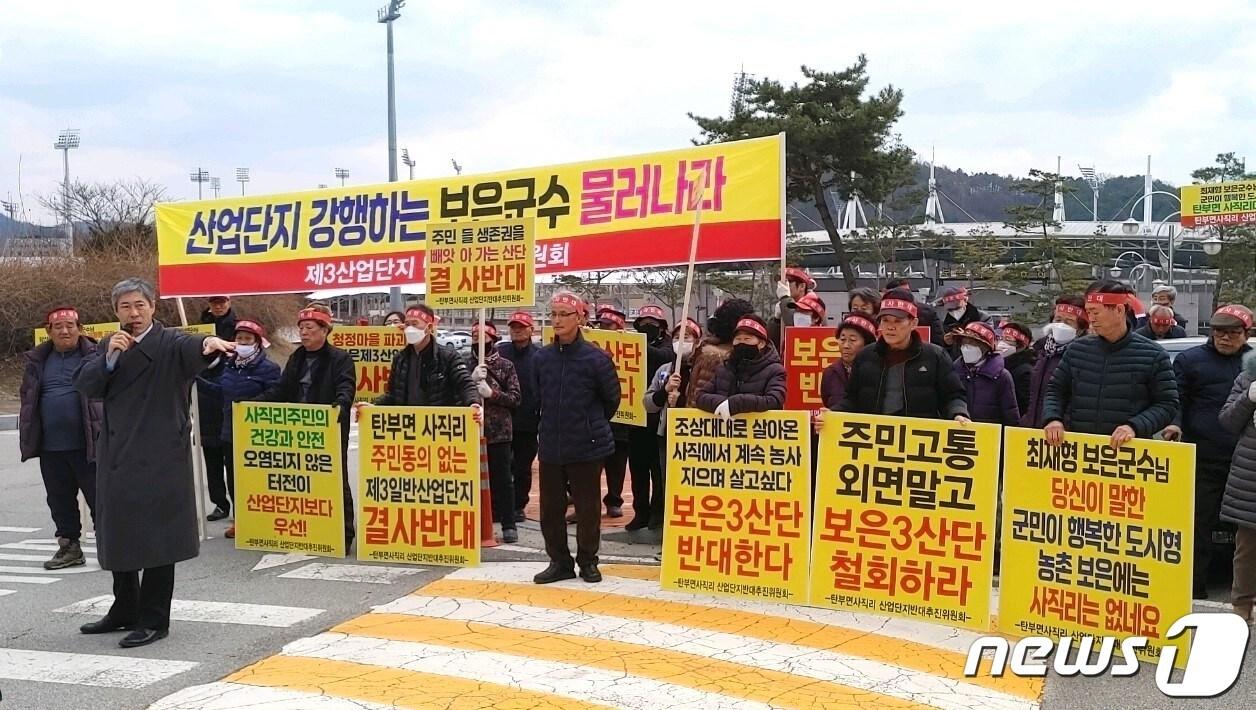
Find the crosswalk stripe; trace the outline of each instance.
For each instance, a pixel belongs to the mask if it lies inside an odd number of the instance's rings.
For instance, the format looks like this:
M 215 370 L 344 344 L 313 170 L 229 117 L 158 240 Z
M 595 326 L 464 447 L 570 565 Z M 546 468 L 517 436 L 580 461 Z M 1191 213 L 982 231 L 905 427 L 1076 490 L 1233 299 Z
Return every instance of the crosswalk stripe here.
M 650 667 L 654 675 L 675 675 L 677 680 L 687 679 L 691 682 L 683 685 L 636 674 L 628 658 L 609 669 L 586 658 L 565 662 L 536 656 L 536 649 L 528 648 L 528 656 L 512 655 L 479 643 L 471 647 L 456 647 L 433 638 L 431 643 L 382 639 L 329 632 L 288 644 L 283 655 L 343 661 L 370 666 L 405 669 L 531 691 L 548 693 L 620 707 L 690 707 L 717 710 L 767 710 L 767 704 L 730 696 L 725 691 L 738 684 L 725 677 L 718 683 L 707 683 L 711 691 L 692 688 L 693 669 Z M 785 700 L 789 691 L 780 688 L 776 700 Z M 467 634 L 465 625 L 457 625 L 461 634 Z M 448 628 L 441 628 L 441 635 L 448 635 Z
M 33 561 L 41 563 L 49 559 L 49 555 L 38 555 L 15 553 L 0 553 L 0 560 L 11 561 Z M 94 562 L 96 560 L 91 557 L 86 557 L 86 559 Z
M 296 625 L 324 613 L 324 609 L 229 602 L 172 600 L 170 619 L 178 621 L 201 622 L 284 628 Z M 113 602 L 113 595 L 101 595 L 53 610 L 57 613 L 80 614 L 105 616 Z
M 391 710 L 397 705 L 374 703 L 357 698 L 350 700 L 344 698 L 322 695 L 317 687 L 306 692 L 285 688 L 275 688 L 229 682 L 216 682 L 183 689 L 149 706 L 147 710 L 235 710 L 246 707 L 263 708 L 267 710 Z
M 4 596 L 16 593 L 15 590 L 0 589 L 0 596 Z
M 0 526 L 0 533 L 21 533 L 25 534 L 37 532 L 41 529 L 39 528 L 16 527 L 6 526 Z
M 28 576 L 6 575 L 0 575 L 0 583 L 35 584 L 50 584 L 60 581 L 59 577 Z
M 24 541 L 0 544 L 0 548 L 14 550 L 23 550 L 54 553 L 59 549 L 59 544 L 54 540 L 24 540 Z M 81 548 L 84 553 L 96 553 L 98 549 L 94 546 L 88 545 L 81 545 Z
M 686 626 L 693 616 L 686 614 L 673 623 L 649 610 L 644 615 L 658 620 L 637 621 L 614 615 L 600 614 L 580 603 L 557 608 L 499 601 L 413 595 L 375 609 L 378 614 L 393 614 L 489 624 L 507 628 L 637 644 L 840 684 L 952 710 L 969 710 L 973 707 L 1026 710 L 1035 706 L 1032 702 L 957 679 L 940 677 L 894 664 L 843 653 L 847 646 L 838 645 L 829 650 L 737 633 L 735 624 L 721 624 L 729 632 L 717 631 L 701 626 Z M 517 594 L 514 598 L 522 601 L 525 595 Z M 733 615 L 724 611 L 725 619 Z
M 757 669 L 735 662 L 699 657 L 686 653 L 614 640 L 594 639 L 506 628 L 485 624 L 374 613 L 335 626 L 331 631 L 366 637 L 445 648 L 456 653 L 490 653 L 596 669 L 650 679 L 700 691 L 713 687 L 722 695 L 759 703 L 797 707 L 812 707 L 825 702 L 843 702 L 853 706 L 861 703 L 886 708 L 919 708 L 925 705 L 835 682 L 818 681 L 777 671 Z
M 0 566 L 0 573 L 9 574 L 44 574 L 48 572 L 41 567 L 39 568 L 12 566 Z M 55 574 L 80 574 L 100 571 L 101 568 L 96 564 L 88 564 L 82 566 L 55 570 Z
M 140 658 L 132 656 L 119 656 L 7 649 L 0 648 L 0 678 L 11 680 L 136 689 L 187 671 L 200 664 L 194 662 Z
M 587 710 L 604 706 L 547 692 L 529 690 L 416 670 L 395 669 L 342 661 L 280 655 L 269 658 L 231 676 L 229 682 L 265 687 L 280 687 L 301 692 L 320 693 L 377 707 L 376 703 L 402 708 L 437 708 L 462 710 L 499 708 L 522 709 L 549 708 L 556 710 Z M 182 710 L 211 710 L 203 706 L 183 706 Z M 174 706 L 160 706 L 162 710 L 173 710 Z M 237 700 L 248 700 L 248 696 L 239 696 Z M 226 707 L 244 707 L 243 703 Z
M 875 664 L 886 664 L 998 691 L 1002 694 L 1035 700 L 1041 695 L 1042 680 L 1016 677 L 965 677 L 963 670 L 966 654 L 943 650 L 900 638 L 883 636 L 874 631 L 855 630 L 764 613 L 702 606 L 708 599 L 695 603 L 663 601 L 644 592 L 629 596 L 554 586 L 539 587 L 500 582 L 466 582 L 445 578 L 429 584 L 417 593 L 426 596 L 526 604 L 551 609 L 577 609 L 584 612 L 647 622 L 664 622 L 714 633 L 726 632 L 770 643 L 785 643 L 867 659 Z
M 277 576 L 281 578 L 381 584 L 391 584 L 409 576 L 425 571 L 422 567 L 395 567 L 343 564 L 311 563 Z

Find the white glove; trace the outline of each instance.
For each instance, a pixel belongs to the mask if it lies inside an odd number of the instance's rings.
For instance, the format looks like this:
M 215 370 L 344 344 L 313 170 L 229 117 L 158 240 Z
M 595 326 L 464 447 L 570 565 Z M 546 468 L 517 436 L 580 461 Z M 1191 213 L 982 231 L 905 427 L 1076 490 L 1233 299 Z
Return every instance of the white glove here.
M 487 371 L 485 365 L 480 365 L 472 370 L 471 376 L 472 380 L 477 383 L 485 381 L 487 378 Z
M 490 397 L 492 393 L 492 388 L 487 382 L 481 381 L 476 384 L 477 389 L 479 393 L 482 397 L 486 398 Z
M 730 411 L 730 405 L 728 400 L 726 400 L 718 406 L 713 414 L 723 420 L 731 420 L 733 417 Z
M 789 297 L 791 295 L 790 288 L 787 282 L 783 281 L 779 281 L 776 287 L 776 294 L 778 299 Z
M 1256 403 L 1256 382 L 1254 382 L 1249 386 L 1248 393 L 1248 397 L 1251 402 Z

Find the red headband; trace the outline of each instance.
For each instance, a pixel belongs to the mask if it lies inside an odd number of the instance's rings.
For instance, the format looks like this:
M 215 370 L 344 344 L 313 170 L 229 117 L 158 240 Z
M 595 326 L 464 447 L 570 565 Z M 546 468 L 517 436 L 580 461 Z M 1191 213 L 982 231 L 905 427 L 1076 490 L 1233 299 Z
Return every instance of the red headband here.
M 880 311 L 883 312 L 887 310 L 897 310 L 905 312 L 912 318 L 918 318 L 918 310 L 916 305 L 909 301 L 897 299 L 884 299 L 880 305 Z
M 810 287 L 815 287 L 815 280 L 809 273 L 804 270 L 794 267 L 786 269 L 786 280 L 795 281 L 805 284 Z
M 551 300 L 551 306 L 559 305 L 566 306 L 574 310 L 579 314 L 583 314 L 587 312 L 587 308 L 585 303 L 577 297 L 569 294 L 557 294 Z
M 987 324 L 979 321 L 970 323 L 964 328 L 964 333 L 970 337 L 975 337 L 993 348 L 995 341 L 995 335 L 994 330 Z
M 825 309 L 822 301 L 812 293 L 808 293 L 796 301 L 796 307 L 800 310 L 818 314 L 822 317 L 825 315 Z
M 1245 328 L 1252 329 L 1253 323 L 1251 314 L 1240 308 L 1231 305 L 1225 306 L 1217 310 L 1216 314 L 1220 314 L 1229 315 L 1238 319 L 1243 323 Z
M 949 303 L 956 302 L 968 297 L 967 289 L 960 289 L 959 291 L 945 296 L 942 299 L 944 303 Z
M 472 329 L 473 336 L 482 332 L 486 333 L 495 340 L 498 338 L 498 332 L 494 324 L 488 323 L 484 324 L 476 323 Z
M 430 315 L 423 310 L 415 307 L 411 307 L 406 310 L 405 314 L 407 319 L 411 318 L 415 318 L 423 322 L 424 324 L 429 326 L 434 325 L 439 322 L 439 318 L 433 315 Z
M 1176 322 L 1173 317 L 1154 317 L 1150 319 L 1152 323 L 1158 325 L 1170 325 Z
M 1082 320 L 1088 318 L 1084 309 L 1070 304 L 1057 304 L 1055 308 L 1055 314 L 1072 316 Z
M 749 318 L 743 318 L 738 322 L 735 331 L 747 330 L 766 341 L 769 337 L 766 328 L 758 322 Z
M 530 314 L 523 311 L 519 311 L 512 315 L 508 323 L 508 325 L 518 324 L 525 327 L 534 327 L 534 320 Z
M 312 320 L 329 326 L 332 325 L 332 320 L 329 315 L 318 310 L 309 308 L 299 311 L 297 318 L 297 322 L 308 320 Z
M 698 323 L 694 320 L 690 318 L 687 318 L 684 323 L 685 329 L 694 335 L 695 339 L 701 337 L 701 329 Z M 678 335 L 682 324 L 678 324 L 673 330 L 673 336 Z
M 1120 306 L 1129 305 L 1129 294 L 1121 293 L 1092 292 L 1086 295 L 1086 304 L 1098 304 L 1112 306 Z
M 625 325 L 625 318 L 615 311 L 606 310 L 599 313 L 599 320 L 606 320 L 611 322 L 618 326 L 621 330 Z
M 637 320 L 647 318 L 651 318 L 662 322 L 666 322 L 666 315 L 661 307 L 653 305 L 642 306 L 638 313 Z
M 52 311 L 48 314 L 46 323 L 50 324 L 56 321 L 63 320 L 69 320 L 76 323 L 79 322 L 79 315 L 75 309 L 60 309 Z
M 251 333 L 260 338 L 265 337 L 265 332 L 263 327 L 259 324 L 253 321 L 247 320 L 241 320 L 236 322 L 235 331 L 239 332 L 240 331 Z
M 1025 335 L 1025 334 L 1016 329 L 1008 327 L 1005 323 L 1002 329 L 1003 334 L 1011 337 L 1018 342 L 1027 347 L 1030 345 L 1030 340 Z
M 838 332 L 847 327 L 853 327 L 864 331 L 875 339 L 878 335 L 878 331 L 877 327 L 871 320 L 859 315 L 848 315 L 842 322 L 838 328 Z

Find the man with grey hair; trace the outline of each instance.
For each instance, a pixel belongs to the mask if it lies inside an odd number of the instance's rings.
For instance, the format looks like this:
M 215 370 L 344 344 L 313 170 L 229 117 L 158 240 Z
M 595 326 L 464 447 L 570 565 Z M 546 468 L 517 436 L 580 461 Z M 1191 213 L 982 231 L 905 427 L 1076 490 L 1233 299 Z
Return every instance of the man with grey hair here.
M 1174 320 L 1184 331 L 1189 321 L 1176 312 L 1175 303 L 1177 292 L 1175 287 L 1165 284 L 1158 284 L 1153 288 L 1152 297 L 1153 305 L 1161 306 L 1165 306 L 1174 311 Z
M 1163 305 L 1154 305 L 1148 312 L 1147 324 L 1133 331 L 1137 334 L 1153 340 L 1161 340 L 1181 338 L 1186 337 L 1186 332 L 1175 320 L 1175 315 L 1171 307 Z
M 93 355 L 85 359 L 75 376 L 75 387 L 82 395 L 103 401 L 103 420 L 97 444 L 97 549 L 100 566 L 113 572 L 114 603 L 102 619 L 79 628 L 84 635 L 130 630 L 120 643 L 123 648 L 141 647 L 168 636 L 175 563 L 196 557 L 200 549 L 190 443 L 189 402 L 191 383 L 197 375 L 234 350 L 234 343 L 166 328 L 154 318 L 157 295 L 153 286 L 144 279 L 128 278 L 113 287 L 112 302 L 121 326 Z

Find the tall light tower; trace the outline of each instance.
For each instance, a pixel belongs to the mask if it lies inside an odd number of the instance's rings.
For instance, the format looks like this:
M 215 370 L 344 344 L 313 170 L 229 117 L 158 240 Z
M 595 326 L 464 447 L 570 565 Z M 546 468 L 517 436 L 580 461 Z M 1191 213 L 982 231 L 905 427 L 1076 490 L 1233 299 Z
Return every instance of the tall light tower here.
M 207 170 L 199 168 L 190 173 L 190 180 L 193 182 L 198 184 L 198 200 L 203 199 L 203 185 L 211 180 Z
M 377 21 L 386 25 L 387 43 L 387 108 L 389 181 L 394 182 L 398 180 L 397 159 L 396 114 L 393 24 L 400 16 L 400 9 L 405 5 L 405 0 L 389 0 L 387 6 L 379 9 L 377 15 Z M 403 300 L 400 288 L 395 286 L 390 289 L 390 309 L 398 311 L 403 310 Z
M 409 179 L 414 180 L 414 169 L 416 162 L 411 158 L 407 148 L 401 148 L 401 160 L 409 169 Z
M 318 189 L 325 189 L 329 187 L 328 184 L 325 184 L 321 183 L 319 184 L 318 185 Z
M 210 183 L 211 189 L 214 193 L 214 198 L 217 199 L 220 197 L 221 181 L 219 177 L 210 177 Z
M 462 167 L 455 159 L 451 158 L 452 167 L 453 167 L 457 175 L 461 175 Z
M 241 185 L 241 195 L 245 196 L 245 185 L 250 179 L 250 168 L 236 168 L 236 179 Z
M 73 246 L 73 228 L 70 204 L 70 193 L 68 157 L 69 150 L 79 148 L 81 139 L 79 130 L 67 128 L 60 133 L 56 142 L 54 148 L 63 152 L 64 177 L 63 182 L 63 203 L 66 237 L 72 252 Z
M 1097 210 L 1101 181 L 1094 167 L 1079 166 L 1079 170 L 1085 181 L 1092 189 L 1092 214 L 1094 221 L 1099 222 Z
M 350 173 L 349 169 L 339 168 L 335 168 L 334 172 L 335 176 L 341 180 L 342 188 L 345 184 L 345 180 L 349 177 Z
M 17 204 L 12 201 L 11 193 L 8 200 L 0 201 L 0 208 L 7 212 L 10 219 L 14 221 L 17 208 Z

